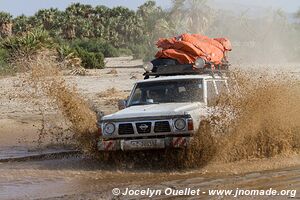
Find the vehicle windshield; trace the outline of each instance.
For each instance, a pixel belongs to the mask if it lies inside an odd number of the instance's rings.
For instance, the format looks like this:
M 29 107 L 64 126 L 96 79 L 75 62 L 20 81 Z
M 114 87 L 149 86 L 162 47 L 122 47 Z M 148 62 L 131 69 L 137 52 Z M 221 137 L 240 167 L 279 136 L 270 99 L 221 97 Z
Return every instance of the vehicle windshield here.
M 129 99 L 128 106 L 139 105 L 154 104 L 161 103 L 184 102 L 203 102 L 203 83 L 202 79 L 186 79 L 182 80 L 160 81 L 138 83 L 135 88 L 132 94 L 131 99 Z

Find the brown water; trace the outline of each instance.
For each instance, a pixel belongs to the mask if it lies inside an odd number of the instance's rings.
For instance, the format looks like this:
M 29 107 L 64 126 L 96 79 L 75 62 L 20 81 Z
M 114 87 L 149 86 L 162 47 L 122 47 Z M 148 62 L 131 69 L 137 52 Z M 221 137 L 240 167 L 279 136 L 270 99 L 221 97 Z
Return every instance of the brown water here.
M 49 99 L 47 103 L 53 105 L 57 110 L 57 112 L 62 114 L 66 124 L 69 124 L 71 130 L 74 138 L 84 151 L 93 151 L 95 147 L 95 139 L 97 127 L 96 126 L 96 113 L 92 111 L 89 104 L 84 101 L 75 88 L 67 85 L 60 70 L 60 66 L 55 57 L 51 52 L 42 52 L 41 54 L 37 55 L 35 59 L 28 63 L 26 68 L 30 69 L 28 75 L 24 77 L 24 82 L 31 86 L 34 97 L 39 96 L 43 96 Z M 40 135 L 48 134 L 42 129 Z M 45 106 L 45 102 L 42 102 L 41 106 Z
M 15 163 L 0 164 L 0 199 L 97 199 L 113 199 L 111 192 L 113 188 L 117 187 L 124 191 L 125 188 L 138 189 L 146 188 L 157 189 L 163 189 L 168 187 L 179 188 L 177 189 L 189 187 L 194 189 L 199 188 L 204 191 L 211 189 L 267 189 L 271 188 L 279 190 L 283 189 L 296 190 L 300 190 L 300 159 L 298 155 L 290 158 L 282 157 L 265 160 L 254 160 L 250 162 L 241 162 L 224 164 L 218 163 L 212 163 L 201 169 L 189 171 L 168 171 L 134 168 L 126 170 L 104 165 L 93 160 L 89 160 L 80 158 Z M 253 197 L 250 199 L 287 199 L 287 197 Z M 201 195 L 195 199 L 219 199 L 221 197 L 210 197 L 206 195 Z M 141 197 L 137 197 L 121 196 L 120 199 L 144 199 Z M 159 199 L 163 198 L 174 199 L 169 197 L 157 196 L 154 199 Z M 273 170 L 262 171 L 267 166 Z M 282 166 L 291 165 L 287 168 L 279 168 Z M 194 199 L 192 196 L 183 199 Z M 285 164 L 278 164 L 281 162 L 285 162 Z M 298 192 L 296 198 L 300 197 Z
M 277 74 L 271 75 L 264 73 L 257 74 L 257 72 L 232 72 L 230 79 L 231 92 L 227 95 L 223 95 L 218 101 L 214 112 L 205 120 L 200 124 L 200 129 L 195 141 L 188 153 L 190 159 L 186 160 L 188 165 L 197 165 L 199 161 L 205 162 L 211 160 L 226 162 L 239 161 L 237 160 L 256 158 L 269 158 L 278 155 L 283 155 L 298 154 L 300 151 L 300 83 L 299 79 L 288 74 Z

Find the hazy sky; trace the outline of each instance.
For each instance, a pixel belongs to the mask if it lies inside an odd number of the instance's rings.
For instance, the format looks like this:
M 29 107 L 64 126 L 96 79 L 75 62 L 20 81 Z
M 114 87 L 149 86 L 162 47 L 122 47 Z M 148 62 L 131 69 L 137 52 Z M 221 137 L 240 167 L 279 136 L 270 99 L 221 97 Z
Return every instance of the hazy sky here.
M 22 14 L 31 15 L 35 13 L 38 9 L 45 8 L 56 7 L 60 9 L 64 9 L 73 2 L 77 2 L 94 5 L 98 5 L 100 4 L 105 5 L 109 7 L 119 6 L 120 5 L 128 7 L 132 9 L 136 9 L 137 7 L 145 2 L 145 0 L 76 0 L 15 0 L 0 0 L 0 11 L 4 11 L 9 12 L 16 16 Z M 300 7 L 300 0 L 210 0 L 214 6 L 221 7 L 228 9 L 235 9 L 236 7 L 241 8 L 253 7 L 254 10 L 256 8 L 254 7 L 271 8 L 269 7 L 276 9 L 280 8 L 287 12 L 296 12 Z M 157 4 L 165 8 L 169 7 L 171 0 L 156 0 Z

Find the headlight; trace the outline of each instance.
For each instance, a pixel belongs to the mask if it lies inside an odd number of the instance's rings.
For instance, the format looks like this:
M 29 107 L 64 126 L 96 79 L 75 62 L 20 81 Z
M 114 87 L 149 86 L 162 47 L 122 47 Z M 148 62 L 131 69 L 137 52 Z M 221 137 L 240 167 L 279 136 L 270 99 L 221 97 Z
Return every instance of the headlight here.
M 108 123 L 104 125 L 104 132 L 103 130 L 104 134 L 106 134 L 110 135 L 114 133 L 115 129 L 115 125 L 112 123 Z
M 183 130 L 186 126 L 186 121 L 183 119 L 176 119 L 174 123 L 176 129 L 179 130 Z

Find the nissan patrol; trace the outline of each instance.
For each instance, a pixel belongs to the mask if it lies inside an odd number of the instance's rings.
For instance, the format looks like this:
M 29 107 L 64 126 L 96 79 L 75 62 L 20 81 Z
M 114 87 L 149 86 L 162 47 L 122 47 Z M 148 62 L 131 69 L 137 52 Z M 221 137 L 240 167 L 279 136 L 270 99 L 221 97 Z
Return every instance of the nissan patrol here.
M 171 148 L 184 148 L 188 146 L 196 133 L 201 119 L 208 115 L 211 103 L 212 105 L 219 94 L 228 91 L 227 79 L 220 75 L 216 75 L 209 73 L 172 73 L 168 75 L 156 77 L 136 82 L 128 99 L 123 101 L 119 106 L 121 110 L 115 113 L 102 117 L 98 122 L 98 126 L 101 136 L 98 142 L 98 151 L 110 151 L 123 150 L 121 151 Z

